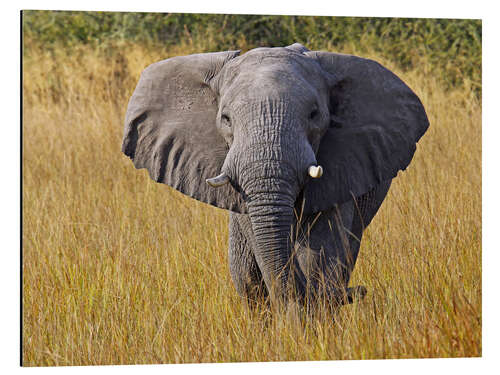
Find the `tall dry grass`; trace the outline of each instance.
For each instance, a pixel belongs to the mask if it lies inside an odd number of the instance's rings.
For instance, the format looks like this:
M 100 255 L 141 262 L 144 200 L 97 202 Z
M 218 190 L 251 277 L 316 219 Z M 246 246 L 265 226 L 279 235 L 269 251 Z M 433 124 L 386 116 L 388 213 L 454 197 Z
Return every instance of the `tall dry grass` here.
M 366 285 L 370 291 L 364 301 L 342 308 L 335 320 L 325 310 L 308 320 L 281 312 L 271 318 L 264 309 L 248 310 L 231 283 L 227 263 L 227 213 L 191 199 L 150 180 L 145 171 L 137 171 L 120 150 L 124 112 L 141 70 L 149 64 L 172 55 L 196 52 L 195 46 L 183 45 L 178 50 L 160 51 L 129 44 L 118 44 L 111 50 L 75 49 L 70 56 L 61 50 L 50 52 L 27 40 L 24 48 L 30 52 L 23 62 L 23 363 L 28 366 L 130 364 L 195 362 L 262 361 L 481 356 L 481 104 L 465 85 L 465 90 L 446 92 L 424 57 L 417 71 L 401 72 L 388 61 L 381 61 L 398 73 L 418 94 L 426 108 L 432 126 L 421 141 L 410 168 L 396 178 L 384 204 L 365 234 L 352 283 Z

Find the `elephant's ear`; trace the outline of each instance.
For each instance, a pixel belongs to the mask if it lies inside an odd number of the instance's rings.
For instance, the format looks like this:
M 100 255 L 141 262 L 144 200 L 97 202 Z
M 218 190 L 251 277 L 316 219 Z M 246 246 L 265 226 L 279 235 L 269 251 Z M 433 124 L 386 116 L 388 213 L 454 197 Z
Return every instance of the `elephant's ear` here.
M 208 53 L 170 58 L 151 65 L 144 70 L 128 105 L 125 122 L 122 151 L 131 158 L 136 168 L 146 168 L 153 180 L 166 184 L 193 198 L 221 208 L 243 213 L 246 209 L 241 196 L 230 184 L 217 188 L 209 187 L 204 181 L 219 174 L 228 150 L 226 143 L 216 129 L 217 95 L 210 87 L 210 81 L 218 74 L 225 63 L 239 55 L 239 51 Z
M 367 192 L 383 181 L 394 178 L 400 170 L 404 170 L 409 164 L 416 149 L 416 143 L 428 128 L 429 124 L 424 108 L 416 94 L 394 74 L 375 61 L 349 55 L 313 51 L 305 54 L 318 61 L 330 81 L 330 105 L 331 124 L 320 145 L 317 157 L 318 163 L 323 166 L 324 173 L 321 178 L 312 180 L 306 185 L 304 192 L 306 212 L 311 213 L 330 208 L 335 203 L 345 202 L 353 196 L 357 197 Z

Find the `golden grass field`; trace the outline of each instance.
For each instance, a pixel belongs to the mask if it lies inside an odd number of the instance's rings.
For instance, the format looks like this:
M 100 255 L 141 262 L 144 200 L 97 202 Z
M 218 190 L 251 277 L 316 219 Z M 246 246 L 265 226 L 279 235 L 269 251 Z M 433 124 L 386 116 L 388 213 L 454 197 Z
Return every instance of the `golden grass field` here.
M 175 55 L 198 52 L 196 46 L 182 45 L 171 51 L 149 49 L 135 44 L 116 44 L 113 49 L 82 47 L 67 55 L 62 49 L 50 54 L 34 42 L 24 41 L 30 55 L 23 60 L 22 220 L 23 270 L 23 365 L 33 366 L 351 359 L 446 357 L 481 356 L 482 293 L 481 278 L 481 101 L 472 93 L 466 80 L 463 88 L 445 92 L 436 72 L 422 57 L 418 70 L 403 72 L 376 54 L 366 56 L 378 60 L 398 74 L 421 98 L 432 126 L 421 140 L 411 166 L 395 179 L 389 195 L 365 235 L 351 285 L 367 285 L 369 295 L 362 301 L 342 308 L 335 319 L 326 311 L 319 310 L 309 319 L 280 311 L 270 317 L 264 309 L 249 310 L 237 294 L 231 281 L 227 264 L 228 212 L 196 201 L 150 179 L 145 170 L 137 171 L 120 149 L 124 116 L 128 100 L 143 68 L 153 62 Z M 347 48 L 340 52 L 357 52 Z

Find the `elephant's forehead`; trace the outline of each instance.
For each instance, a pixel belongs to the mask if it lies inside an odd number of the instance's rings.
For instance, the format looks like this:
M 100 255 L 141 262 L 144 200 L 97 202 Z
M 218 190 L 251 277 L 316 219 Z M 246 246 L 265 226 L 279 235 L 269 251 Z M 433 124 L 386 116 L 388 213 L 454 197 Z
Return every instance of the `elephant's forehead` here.
M 242 58 L 249 58 L 255 56 L 291 56 L 289 55 L 303 56 L 303 54 L 287 48 L 283 47 L 260 47 L 248 51 L 239 57 Z
M 318 72 L 319 66 L 316 61 L 305 55 L 289 49 L 281 47 L 271 48 L 266 48 L 262 47 L 251 50 L 244 54 L 232 60 L 228 67 L 231 70 L 235 73 L 250 73 L 256 70 L 262 72 L 277 70 L 284 72 L 288 71 L 291 73 L 313 73 Z
M 234 102 L 236 97 L 246 102 L 251 98 L 258 98 L 262 96 L 276 95 L 282 97 L 289 93 L 294 92 L 296 96 L 310 97 L 314 95 L 313 91 L 322 89 L 324 85 L 324 73 L 317 61 L 306 55 L 286 48 L 258 48 L 250 51 L 230 61 L 225 67 L 221 79 L 220 93 L 226 98 L 230 98 Z

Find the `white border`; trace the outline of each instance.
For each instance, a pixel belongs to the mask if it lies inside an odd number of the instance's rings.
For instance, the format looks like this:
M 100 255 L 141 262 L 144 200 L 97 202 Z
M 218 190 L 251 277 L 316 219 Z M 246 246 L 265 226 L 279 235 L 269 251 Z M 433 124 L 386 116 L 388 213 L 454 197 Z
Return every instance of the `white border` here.
M 415 1 L 411 3 L 395 0 L 362 1 L 356 0 L 338 2 L 319 0 L 304 1 L 292 0 L 278 0 L 274 1 L 258 0 L 239 2 L 232 0 L 222 0 L 202 1 L 198 0 L 170 1 L 143 0 L 134 2 L 130 1 L 74 1 L 70 2 L 59 0 L 32 1 L 25 0 L 15 7 L 21 9 L 85 10 L 148 12 L 167 12 L 216 13 L 264 14 L 312 15 L 347 16 L 383 17 L 465 18 L 482 18 L 486 13 L 482 0 L 473 2 L 461 0 L 454 1 L 448 0 L 444 1 L 426 0 Z

